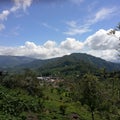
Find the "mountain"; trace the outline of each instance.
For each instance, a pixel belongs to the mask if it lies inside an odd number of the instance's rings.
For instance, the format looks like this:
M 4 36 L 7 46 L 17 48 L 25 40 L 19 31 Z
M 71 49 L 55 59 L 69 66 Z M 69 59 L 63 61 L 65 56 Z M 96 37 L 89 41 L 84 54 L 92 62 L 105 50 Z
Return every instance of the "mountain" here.
M 52 72 L 54 71 L 55 73 L 60 72 L 65 72 L 69 71 L 74 72 L 72 71 L 77 72 L 81 71 L 84 72 L 92 71 L 95 72 L 99 70 L 97 69 L 104 68 L 109 71 L 118 70 L 120 70 L 120 64 L 114 63 L 107 61 L 104 60 L 100 58 L 92 56 L 87 54 L 81 53 L 74 53 L 70 55 L 66 55 L 62 57 L 55 58 L 44 60 L 35 60 L 29 63 L 18 66 L 18 67 L 23 68 L 30 68 L 39 69 L 39 71 L 46 72 L 44 71 L 48 72 L 48 71 Z
M 60 72 L 65 74 L 72 73 L 85 72 L 83 73 L 90 71 L 95 72 L 99 70 L 97 69 L 104 68 L 109 71 L 111 71 L 116 70 L 114 71 L 120 70 L 120 64 L 109 62 L 97 57 L 92 56 L 87 54 L 81 53 L 74 53 L 70 55 L 66 55 L 62 57 L 55 58 L 43 60 L 35 59 L 27 57 L 9 56 L 0 56 L 0 68 L 6 68 L 10 67 L 15 69 L 13 70 L 18 70 L 26 68 L 35 69 L 43 73 L 50 73 L 52 72 L 56 74 Z
M 49 59 L 51 60 L 46 60 L 46 64 L 45 62 L 44 65 L 39 67 L 39 71 L 43 71 L 41 72 L 46 74 L 51 73 L 49 74 L 53 73 L 56 74 L 60 73 L 65 75 L 72 74 L 70 75 L 75 75 L 89 72 L 96 73 L 100 70 L 98 69 L 104 68 L 108 71 L 115 71 L 120 70 L 120 64 L 118 64 L 106 61 L 100 58 L 95 57 L 87 54 L 81 53 L 72 53 L 74 54 L 64 56 L 59 58 Z
M 8 56 L 0 55 L 0 69 L 4 69 L 14 67 L 22 64 L 26 64 L 32 62 L 34 59 L 35 61 L 35 59 L 27 57 L 19 56 Z

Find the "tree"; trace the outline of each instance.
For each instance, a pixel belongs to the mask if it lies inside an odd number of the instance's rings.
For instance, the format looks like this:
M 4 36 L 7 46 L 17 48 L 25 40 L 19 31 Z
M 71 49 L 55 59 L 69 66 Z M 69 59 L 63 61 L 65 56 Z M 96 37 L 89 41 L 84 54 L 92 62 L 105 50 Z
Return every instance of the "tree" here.
M 110 32 L 106 34 L 111 35 L 113 35 L 119 39 L 120 41 L 120 37 L 117 37 L 116 35 L 116 31 L 120 31 L 120 23 L 118 23 L 118 25 L 113 29 L 109 31 Z
M 120 35 L 119 38 L 116 34 L 116 31 L 120 31 L 120 21 L 117 26 L 115 28 L 110 31 L 108 31 L 110 32 L 106 34 L 113 36 L 119 40 L 120 40 Z M 120 47 L 118 48 L 117 49 L 117 50 L 120 54 L 120 48 Z M 120 42 L 119 41 L 119 46 L 120 46 Z M 119 53 L 119 57 L 120 55 Z
M 116 28 L 117 32 L 118 31 L 120 30 L 120 22 L 119 22 Z
M 82 104 L 84 104 L 88 105 L 89 108 L 91 113 L 92 120 L 95 120 L 94 116 L 94 112 L 98 109 L 100 104 L 102 101 L 102 97 L 100 89 L 100 85 L 99 87 L 100 84 L 96 76 L 89 74 L 85 74 L 87 75 L 84 75 L 82 82 L 82 96 L 81 100 Z

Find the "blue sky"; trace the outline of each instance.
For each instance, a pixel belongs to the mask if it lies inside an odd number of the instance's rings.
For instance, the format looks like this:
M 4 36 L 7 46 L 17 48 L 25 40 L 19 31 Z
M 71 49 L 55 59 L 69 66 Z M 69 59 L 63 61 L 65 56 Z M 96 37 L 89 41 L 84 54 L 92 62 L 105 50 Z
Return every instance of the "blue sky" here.
M 120 21 L 120 6 L 119 8 L 120 1 L 118 0 L 77 0 L 1 0 L 0 5 L 0 55 L 11 55 L 28 56 L 42 59 L 56 57 L 60 56 L 74 52 L 85 52 L 104 59 L 112 61 L 117 61 L 118 57 L 117 57 L 115 49 L 117 45 L 117 38 L 120 34 L 118 31 L 115 37 L 113 35 L 111 38 L 105 34 L 112 28 L 116 26 Z

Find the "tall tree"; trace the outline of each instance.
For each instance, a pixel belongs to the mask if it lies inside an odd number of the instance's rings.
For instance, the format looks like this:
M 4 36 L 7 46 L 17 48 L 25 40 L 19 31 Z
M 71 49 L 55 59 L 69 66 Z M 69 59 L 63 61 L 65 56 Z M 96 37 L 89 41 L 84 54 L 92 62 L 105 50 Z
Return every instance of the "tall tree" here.
M 99 87 L 100 84 L 96 76 L 89 74 L 85 74 L 87 75 L 84 75 L 82 82 L 82 97 L 81 101 L 83 104 L 87 104 L 90 110 L 91 114 L 92 120 L 95 120 L 94 116 L 94 112 L 98 109 L 100 104 L 102 101 L 102 97 L 100 89 L 100 85 Z
M 109 31 L 108 35 L 115 35 L 115 38 L 116 36 L 120 41 L 120 37 L 118 37 L 116 35 L 116 31 L 120 31 L 120 23 L 118 23 L 118 24 L 115 28 L 110 31 Z

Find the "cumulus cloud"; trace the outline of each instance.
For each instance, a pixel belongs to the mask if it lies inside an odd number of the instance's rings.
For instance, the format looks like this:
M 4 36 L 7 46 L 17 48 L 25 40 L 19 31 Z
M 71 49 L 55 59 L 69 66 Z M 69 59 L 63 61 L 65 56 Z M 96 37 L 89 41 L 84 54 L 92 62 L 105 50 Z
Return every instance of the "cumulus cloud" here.
M 107 49 L 105 50 L 91 50 L 87 52 L 87 53 L 97 57 L 99 57 L 108 61 L 115 62 L 119 62 L 119 60 L 118 51 L 117 51 L 114 49 Z
M 102 29 L 98 31 L 94 34 L 88 37 L 84 44 L 86 46 L 91 49 L 96 50 L 102 50 L 111 49 L 115 49 L 119 47 L 119 41 L 118 36 L 117 38 L 118 34 L 118 30 L 117 32 L 117 36 L 114 35 L 108 35 L 106 34 L 110 31 L 109 30 L 107 31 L 103 29 Z
M 48 40 L 44 45 L 45 48 L 54 48 L 56 46 L 56 42 L 54 41 Z
M 60 47 L 61 45 L 61 48 L 69 50 L 78 50 L 82 49 L 83 45 L 83 43 L 73 38 L 67 38 L 66 40 L 61 42 Z
M 46 59 L 55 57 L 59 57 L 68 54 L 78 52 L 82 52 L 90 54 L 94 56 L 99 57 L 106 60 L 116 62 L 118 62 L 118 52 L 116 49 L 120 47 L 119 44 L 120 31 L 116 31 L 116 34 L 114 35 L 110 35 L 106 34 L 111 30 L 107 30 L 101 29 L 92 35 L 87 38 L 84 42 L 79 41 L 81 40 L 77 40 L 74 38 L 67 38 L 59 43 L 59 44 L 52 40 L 49 40 L 45 42 L 45 43 L 41 45 L 37 45 L 33 42 L 27 41 L 24 45 L 16 47 L 0 47 L 0 55 L 8 55 L 23 56 L 27 56 L 42 59 Z
M 81 49 L 82 43 L 79 41 L 72 38 L 67 38 L 67 39 L 63 41 L 62 41 L 58 46 L 56 42 L 50 40 L 46 42 L 42 45 L 37 45 L 33 42 L 27 41 L 25 44 L 25 45 L 17 47 L 0 47 L 0 55 L 8 55 L 23 56 L 27 56 L 43 59 L 49 58 L 62 56 L 68 54 L 72 52 L 76 52 Z M 68 43 L 69 47 L 67 45 Z
M 86 52 L 89 54 L 93 55 L 97 57 L 100 57 L 106 60 L 116 62 L 118 61 L 118 53 L 117 49 L 120 47 L 119 44 L 120 43 L 119 39 L 120 35 L 120 31 L 116 31 L 116 34 L 114 35 L 110 35 L 106 34 L 111 30 L 106 30 L 102 29 L 98 31 L 94 34 L 88 37 L 84 43 L 84 49 L 88 50 Z

